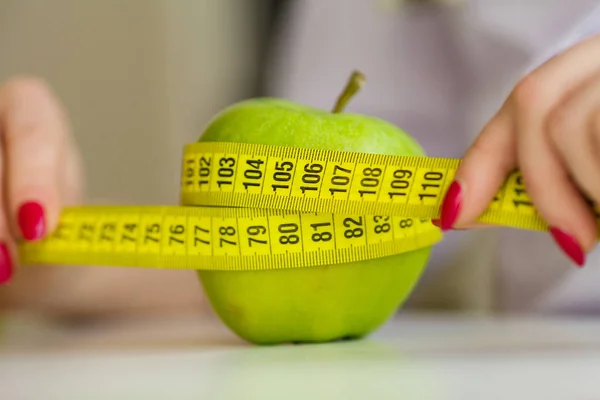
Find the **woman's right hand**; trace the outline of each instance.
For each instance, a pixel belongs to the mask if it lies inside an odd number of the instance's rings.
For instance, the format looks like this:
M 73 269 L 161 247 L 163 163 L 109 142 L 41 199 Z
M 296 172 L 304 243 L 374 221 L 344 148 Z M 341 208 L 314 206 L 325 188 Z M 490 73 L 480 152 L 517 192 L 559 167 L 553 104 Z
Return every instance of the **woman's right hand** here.
M 520 80 L 497 113 L 483 129 L 464 157 L 455 175 L 455 180 L 447 191 L 442 208 L 440 225 L 444 230 L 472 226 L 489 205 L 510 172 L 518 168 L 522 175 L 525 188 L 535 209 L 548 225 L 550 233 L 557 244 L 576 265 L 583 266 L 587 255 L 598 243 L 598 221 L 589 201 L 596 205 L 600 204 L 600 35 L 594 35 L 553 57 Z

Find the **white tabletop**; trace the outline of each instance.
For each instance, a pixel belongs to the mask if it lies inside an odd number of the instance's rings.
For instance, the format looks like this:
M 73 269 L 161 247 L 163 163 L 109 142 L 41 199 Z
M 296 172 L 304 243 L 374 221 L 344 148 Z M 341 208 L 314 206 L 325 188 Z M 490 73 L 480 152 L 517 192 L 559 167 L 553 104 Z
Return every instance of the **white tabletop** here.
M 0 347 L 0 400 L 41 399 L 128 399 L 235 399 L 462 399 L 551 399 L 587 400 L 600 399 L 600 319 L 548 319 L 532 318 L 490 319 L 481 318 L 404 315 L 395 319 L 371 337 L 361 341 L 316 345 L 261 347 L 246 344 L 235 337 L 215 319 L 183 318 L 125 322 L 67 329 L 49 325 L 23 316 L 14 316 L 5 328 Z

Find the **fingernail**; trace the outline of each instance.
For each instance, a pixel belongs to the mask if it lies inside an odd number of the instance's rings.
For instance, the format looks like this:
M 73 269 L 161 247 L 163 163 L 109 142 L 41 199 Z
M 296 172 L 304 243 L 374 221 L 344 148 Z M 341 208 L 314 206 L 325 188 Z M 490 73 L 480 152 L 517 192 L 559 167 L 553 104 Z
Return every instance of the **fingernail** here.
M 0 284 L 7 283 L 11 278 L 13 274 L 13 270 L 12 265 L 10 254 L 7 247 L 4 243 L 0 243 Z
M 550 232 L 553 238 L 566 255 L 571 259 L 579 266 L 583 266 L 585 262 L 585 256 L 584 252 L 582 248 L 574 238 L 570 235 L 559 229 L 554 227 L 550 227 Z
M 18 223 L 24 239 L 29 240 L 34 240 L 42 238 L 46 231 L 46 225 L 44 215 L 44 211 L 41 205 L 36 202 L 27 202 L 21 206 L 18 212 Z
M 449 187 L 444 199 L 441 209 L 441 214 L 440 218 L 441 224 L 441 229 L 445 231 L 451 229 L 457 217 L 460 210 L 462 199 L 462 189 L 460 185 L 457 181 L 454 181 Z
M 439 228 L 440 226 L 441 228 L 441 223 L 440 219 L 432 219 L 431 221 L 433 225 Z

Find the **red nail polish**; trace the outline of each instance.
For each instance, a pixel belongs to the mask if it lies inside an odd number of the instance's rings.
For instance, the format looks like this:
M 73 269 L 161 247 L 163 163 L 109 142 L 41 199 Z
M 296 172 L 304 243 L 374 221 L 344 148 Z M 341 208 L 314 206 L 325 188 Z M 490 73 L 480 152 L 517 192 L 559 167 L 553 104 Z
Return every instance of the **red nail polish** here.
M 578 266 L 583 266 L 585 262 L 585 255 L 582 248 L 574 238 L 570 235 L 559 229 L 554 227 L 550 227 L 550 232 L 552 236 L 558 245 L 568 257 L 574 261 Z
M 41 205 L 36 202 L 27 202 L 21 206 L 18 212 L 18 223 L 23 236 L 27 240 L 36 240 L 41 238 L 45 235 L 46 229 L 46 225 L 44 215 L 44 211 Z
M 0 243 L 0 284 L 7 283 L 11 278 L 13 274 L 13 269 L 10 254 L 7 247 L 4 243 Z
M 448 192 L 447 190 L 441 209 L 441 215 L 440 219 L 441 223 L 441 229 L 445 231 L 451 229 L 457 217 L 460 210 L 462 199 L 462 189 L 460 185 L 456 180 L 449 187 Z
M 434 226 L 439 227 L 437 228 L 441 227 L 441 223 L 440 219 L 432 219 L 431 222 Z

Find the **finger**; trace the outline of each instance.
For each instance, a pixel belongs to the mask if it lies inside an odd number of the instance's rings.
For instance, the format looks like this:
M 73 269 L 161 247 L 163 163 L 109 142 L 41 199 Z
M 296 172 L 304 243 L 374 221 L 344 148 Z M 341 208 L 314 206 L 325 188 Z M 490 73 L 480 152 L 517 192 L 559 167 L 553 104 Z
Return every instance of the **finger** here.
M 572 180 L 574 180 L 579 190 L 583 192 L 587 199 L 600 203 L 600 152 L 595 139 L 600 133 L 600 74 L 597 74 L 592 81 L 570 96 L 552 110 L 547 129 L 551 143 L 558 153 Z
M 497 225 L 493 225 L 482 223 L 476 222 L 472 222 L 474 223 L 466 224 L 462 224 L 460 227 L 452 228 L 452 230 L 464 230 L 481 229 L 492 228 L 497 227 Z M 441 228 L 441 223 L 440 219 L 432 219 L 431 221 L 433 225 L 434 225 L 439 228 Z
M 7 188 L 11 228 L 14 234 L 28 240 L 36 240 L 44 237 L 48 231 L 52 231 L 57 223 L 61 205 L 60 194 L 60 173 L 61 159 L 64 155 L 64 146 L 66 127 L 57 101 L 44 83 L 33 79 L 19 79 L 10 82 L 3 88 L 0 99 L 3 147 L 5 160 L 7 181 L 3 187 Z
M 554 63 L 543 66 L 520 84 L 514 92 L 516 107 L 516 124 L 519 141 L 517 150 L 519 165 L 528 194 L 540 215 L 548 223 L 551 234 L 557 244 L 577 265 L 582 266 L 585 262 L 585 253 L 594 246 L 596 239 L 596 225 L 592 214 L 584 198 L 569 176 L 567 168 L 559 156 L 560 150 L 553 147 L 547 129 L 550 123 L 550 111 L 557 107 L 567 96 L 586 81 L 589 77 L 579 75 L 570 64 L 571 60 L 564 59 L 565 70 L 557 69 L 561 64 Z
M 4 284 L 10 281 L 14 274 L 14 270 L 16 255 L 16 246 L 8 228 L 8 224 L 3 212 L 0 216 L 0 285 Z
M 73 137 L 67 134 L 67 144 L 65 147 L 67 155 L 61 159 L 63 160 L 61 170 L 62 170 L 60 191 L 61 195 L 61 202 L 64 207 L 69 206 L 78 205 L 84 202 L 85 185 L 84 184 L 84 171 L 83 164 L 80 153 Z
M 595 227 L 593 217 L 584 199 L 569 177 L 567 170 L 554 150 L 546 136 L 542 134 L 526 134 L 519 142 L 518 154 L 521 171 L 526 189 L 537 211 L 548 224 L 552 235 L 557 243 L 576 264 L 582 266 L 585 262 L 585 252 L 594 247 Z M 533 129 L 529 121 L 520 122 L 524 127 L 528 126 Z
M 511 111 L 512 105 L 507 102 L 485 127 L 464 156 L 455 174 L 454 181 L 450 186 L 445 196 L 441 211 L 440 221 L 442 230 L 458 229 L 475 224 L 478 217 L 487 209 L 511 170 L 516 167 L 516 142 Z

